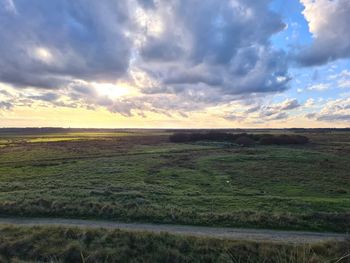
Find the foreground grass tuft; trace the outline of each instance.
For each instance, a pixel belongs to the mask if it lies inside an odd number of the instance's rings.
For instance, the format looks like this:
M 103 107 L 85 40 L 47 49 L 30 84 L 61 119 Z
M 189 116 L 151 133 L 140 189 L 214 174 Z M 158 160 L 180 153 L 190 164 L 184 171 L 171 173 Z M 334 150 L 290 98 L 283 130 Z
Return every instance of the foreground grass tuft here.
M 0 262 L 80 262 L 84 263 L 95 262 L 230 262 L 237 263 L 241 262 L 256 263 L 262 262 L 281 263 L 306 263 L 327 262 L 331 263 L 348 262 L 346 255 L 350 253 L 350 242 L 313 244 L 298 246 L 223 240 L 175 236 L 177 235 L 141 233 L 100 229 L 87 230 L 75 228 L 53 227 L 23 227 L 1 226 L 0 231 Z

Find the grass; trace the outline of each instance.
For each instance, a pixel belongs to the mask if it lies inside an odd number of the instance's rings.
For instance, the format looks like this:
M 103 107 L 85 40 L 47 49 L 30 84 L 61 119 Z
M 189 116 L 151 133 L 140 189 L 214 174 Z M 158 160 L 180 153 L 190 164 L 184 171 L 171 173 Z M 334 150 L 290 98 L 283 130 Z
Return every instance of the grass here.
M 304 146 L 258 146 L 250 148 L 241 148 L 230 144 L 211 142 L 201 142 L 190 144 L 179 144 L 169 143 L 164 131 L 134 132 L 130 135 L 111 136 L 104 133 L 71 134 L 80 140 L 58 141 L 63 138 L 62 133 L 49 134 L 44 141 L 31 142 L 28 138 L 45 138 L 41 135 L 15 135 L 16 140 L 25 140 L 25 143 L 14 143 L 9 134 L 0 139 L 6 146 L 0 148 L 0 211 L 1 215 L 91 218 L 101 218 L 113 220 L 192 224 L 218 226 L 232 226 L 350 232 L 350 137 L 348 133 L 311 133 L 306 135 L 312 140 L 311 144 Z
M 249 263 L 269 262 L 274 263 L 303 263 L 326 262 L 330 263 L 349 262 L 350 242 L 323 243 L 310 245 L 299 245 L 268 243 L 260 243 L 202 238 L 187 237 L 165 234 L 154 234 L 138 232 L 129 232 L 117 230 L 65 228 L 61 227 L 24 227 L 0 226 L 0 262 L 80 262 L 84 263 L 95 262 L 227 262 L 238 263 L 242 262 Z
M 24 134 L 16 135 L 6 134 L 2 134 L 2 139 L 0 139 L 0 145 L 7 146 L 5 145 L 13 144 L 34 143 L 57 142 L 63 141 L 82 140 L 86 140 L 107 139 L 125 136 L 134 136 L 139 134 L 135 132 L 65 132 L 67 133 L 62 133 L 32 134 Z

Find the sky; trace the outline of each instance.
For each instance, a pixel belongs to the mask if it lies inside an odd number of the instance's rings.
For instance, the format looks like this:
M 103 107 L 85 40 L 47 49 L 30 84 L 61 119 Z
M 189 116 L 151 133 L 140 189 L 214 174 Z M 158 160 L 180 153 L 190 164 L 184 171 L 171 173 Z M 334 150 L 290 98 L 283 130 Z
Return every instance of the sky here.
M 0 0 L 0 127 L 79 127 L 102 128 L 279 128 L 302 127 L 350 127 L 350 9 L 350 0 L 128 0 Z

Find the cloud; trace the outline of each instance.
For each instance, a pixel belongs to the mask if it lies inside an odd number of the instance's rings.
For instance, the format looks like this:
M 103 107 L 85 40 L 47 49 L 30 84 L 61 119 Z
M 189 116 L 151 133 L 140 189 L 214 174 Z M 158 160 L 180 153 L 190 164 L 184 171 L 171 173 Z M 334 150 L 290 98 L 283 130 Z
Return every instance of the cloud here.
M 154 8 L 155 6 L 155 4 L 153 0 L 138 0 L 138 2 L 142 7 L 147 9 L 150 8 Z
M 304 116 L 309 119 L 314 119 L 316 117 L 316 113 L 308 113 Z
M 311 86 L 307 88 L 310 91 L 322 91 L 326 90 L 330 88 L 330 85 L 327 83 L 318 83 L 320 84 L 316 84 Z
M 339 80 L 338 83 L 339 87 L 342 88 L 350 88 L 350 79 L 341 79 L 343 80 Z
M 329 114 L 324 114 L 318 117 L 317 120 L 321 121 L 334 122 L 346 122 L 350 121 L 350 114 L 336 114 L 333 113 Z
M 226 112 L 223 116 L 224 119 L 232 121 L 247 121 L 251 123 L 255 123 L 263 121 L 267 122 L 268 121 L 275 121 L 287 119 L 289 117 L 288 112 L 301 107 L 300 103 L 295 99 L 287 99 L 279 103 L 270 104 L 266 102 L 257 101 L 255 104 L 253 101 L 253 106 L 248 104 L 248 108 L 244 109 L 244 105 L 238 105 L 236 109 L 230 112 Z M 243 110 L 239 110 L 239 108 L 243 108 Z
M 165 114 L 176 112 L 182 115 L 191 111 L 265 94 L 281 92 L 289 88 L 290 77 L 288 71 L 288 61 L 285 53 L 271 46 L 270 38 L 285 28 L 280 16 L 269 9 L 269 0 L 257 1 L 244 0 L 228 1 L 202 0 L 198 1 L 172 0 L 168 1 L 146 0 L 114 1 L 110 0 L 99 2 L 88 0 L 64 1 L 54 0 L 49 1 L 1 0 L 5 4 L 0 5 L 0 82 L 9 84 L 19 91 L 28 88 L 41 90 L 25 97 L 30 100 L 51 103 L 56 106 L 86 107 L 91 108 L 102 107 L 129 117 L 135 113 L 144 115 L 145 110 Z M 113 85 L 121 81 L 127 82 L 137 90 L 136 95 L 107 96 L 99 93 L 93 83 L 106 83 Z
M 297 100 L 298 99 L 286 99 L 286 100 L 276 104 L 271 105 L 263 106 L 261 111 L 261 115 L 265 116 L 269 116 L 276 115 L 284 111 L 287 111 L 295 109 L 301 106 Z
M 47 92 L 49 93 L 41 94 L 42 95 L 29 96 L 28 98 L 36 100 L 40 100 L 50 102 L 57 100 L 59 97 L 59 95 L 55 93 L 51 92 Z
M 60 88 L 68 83 L 72 79 L 99 80 L 97 79 L 110 80 L 115 79 L 127 72 L 130 58 L 130 39 L 125 35 L 131 24 L 128 15 L 126 1 L 104 1 L 100 3 L 93 1 L 43 1 L 35 0 L 30 2 L 23 0 L 15 1 L 17 15 L 0 9 L 0 35 L 1 39 L 0 48 L 0 81 L 22 86 L 29 86 L 43 88 Z
M 313 43 L 309 46 L 303 48 L 297 56 L 297 60 L 304 66 L 310 66 L 326 64 L 328 62 L 343 58 L 350 58 L 350 32 L 347 27 L 350 23 L 350 1 L 346 0 L 299 0 L 305 7 L 303 14 L 309 25 L 309 30 L 313 36 Z
M 268 119 L 271 120 L 280 120 L 287 119 L 289 116 L 287 113 L 283 112 L 279 113 L 278 114 L 273 116 L 270 118 Z
M 199 2 L 191 1 L 182 1 L 158 2 L 156 11 L 162 18 L 164 30 L 156 36 L 147 36 L 141 48 L 141 62 L 146 63 L 149 76 L 158 83 L 158 87 L 145 88 L 144 93 L 187 93 L 198 94 L 205 93 L 209 90 L 208 95 L 216 94 L 229 95 L 275 92 L 286 90 L 290 79 L 288 72 L 286 55 L 281 51 L 276 51 L 270 47 L 269 39 L 273 34 L 283 30 L 285 26 L 278 15 L 269 10 L 267 1 L 221 1 L 208 0 Z M 213 100 L 219 99 L 221 96 L 213 96 Z
M 17 10 L 15 5 L 13 1 L 14 0 L 1 0 L 0 3 L 0 7 L 2 6 L 6 12 L 14 14 L 17 14 Z
M 304 107 L 309 108 L 307 107 L 311 107 L 315 105 L 315 100 L 312 98 L 308 98 L 310 99 L 307 99 L 304 105 Z
M 340 73 L 336 74 L 334 74 L 330 76 L 329 77 L 330 80 L 336 80 L 337 82 L 338 87 L 343 88 L 350 88 L 350 70 L 342 70 Z
M 297 100 L 298 99 L 288 99 L 284 101 L 276 106 L 276 108 L 279 108 L 281 110 L 290 110 L 295 109 L 301 106 Z
M 341 88 L 350 88 L 350 70 L 344 70 L 337 76 L 336 76 L 338 80 L 338 86 Z
M 237 115 L 234 113 L 228 113 L 224 115 L 223 118 L 229 121 L 234 121 L 241 122 L 246 120 L 248 118 L 245 116 Z
M 13 108 L 13 104 L 10 102 L 4 101 L 0 101 L 0 109 L 3 110 L 9 110 Z
M 350 121 L 350 99 L 348 96 L 347 98 L 343 98 L 329 101 L 325 104 L 319 112 L 313 112 L 306 115 L 309 119 L 314 119 L 320 121 L 332 122 L 343 123 L 349 123 Z

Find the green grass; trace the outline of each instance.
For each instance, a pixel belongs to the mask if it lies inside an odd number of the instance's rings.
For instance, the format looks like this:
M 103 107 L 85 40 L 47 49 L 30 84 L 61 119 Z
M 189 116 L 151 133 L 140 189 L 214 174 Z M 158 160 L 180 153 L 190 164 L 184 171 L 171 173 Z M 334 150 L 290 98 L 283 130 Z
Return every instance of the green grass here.
M 100 218 L 116 220 L 192 224 L 204 225 L 316 230 L 327 230 L 343 232 L 350 231 L 350 134 L 308 134 L 312 141 L 310 145 L 293 147 L 259 146 L 248 148 L 241 148 L 223 143 L 202 142 L 193 144 L 177 144 L 169 143 L 161 131 L 130 136 L 101 137 L 96 139 L 95 135 L 80 136 L 77 141 L 62 141 L 15 144 L 0 148 L 0 214 L 5 215 L 70 217 L 85 218 Z M 62 138 L 62 134 L 50 134 L 49 139 Z
M 117 230 L 65 228 L 61 227 L 22 227 L 0 226 L 0 262 L 80 262 L 85 263 L 94 262 L 98 263 L 109 262 L 207 262 L 257 263 L 262 262 L 280 263 L 347 262 L 350 251 L 350 242 L 338 242 L 307 245 L 299 245 L 268 243 L 261 243 L 177 236 L 168 234 L 154 234 L 138 232 L 129 232 Z M 343 257 L 344 261 L 338 261 Z
M 38 143 L 67 141 L 80 140 L 90 140 L 103 139 L 107 139 L 126 136 L 136 136 L 141 134 L 134 132 L 68 132 L 66 133 L 56 133 L 40 134 L 12 135 L 10 134 L 2 135 L 2 139 L 0 139 L 0 145 L 8 145 L 22 143 L 20 144 L 27 143 Z

